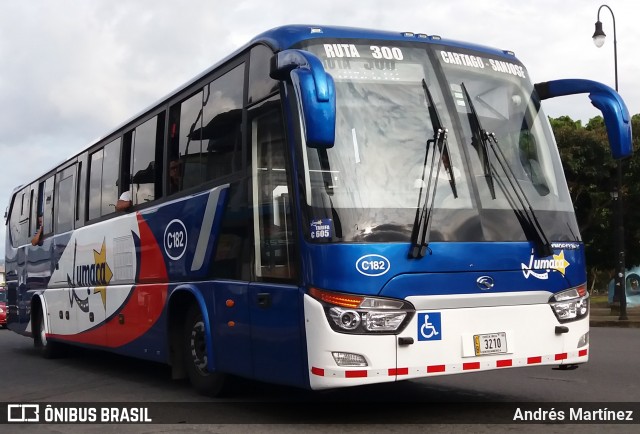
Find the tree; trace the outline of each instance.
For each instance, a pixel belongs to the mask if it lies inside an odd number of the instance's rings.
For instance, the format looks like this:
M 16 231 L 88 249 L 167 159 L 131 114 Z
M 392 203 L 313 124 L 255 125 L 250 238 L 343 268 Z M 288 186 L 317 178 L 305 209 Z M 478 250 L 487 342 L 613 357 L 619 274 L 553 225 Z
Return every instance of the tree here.
M 613 220 L 611 192 L 617 183 L 616 172 L 617 163 L 611 156 L 604 120 L 600 116 L 590 119 L 584 128 L 579 121 L 573 121 L 568 115 L 553 119 L 549 118 L 555 135 L 578 222 L 584 243 L 588 267 L 591 276 L 595 270 L 613 270 L 615 265 L 615 253 L 613 247 Z M 637 156 L 623 160 L 623 187 L 620 193 L 623 201 L 624 210 L 626 266 L 640 264 L 640 209 L 637 205 L 640 201 L 640 163 Z M 640 147 L 640 114 L 632 116 L 633 145 L 636 152 Z

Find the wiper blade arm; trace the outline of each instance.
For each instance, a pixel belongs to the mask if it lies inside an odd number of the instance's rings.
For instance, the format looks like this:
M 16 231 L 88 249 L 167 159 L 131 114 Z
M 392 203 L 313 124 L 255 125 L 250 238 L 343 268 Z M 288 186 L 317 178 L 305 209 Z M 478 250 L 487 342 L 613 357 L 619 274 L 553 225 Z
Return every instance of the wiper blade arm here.
M 551 256 L 553 252 L 551 245 L 544 231 L 539 222 L 531 204 L 528 199 L 521 185 L 510 166 L 506 163 L 507 159 L 501 149 L 494 133 L 487 133 L 489 146 L 496 157 L 496 159 L 502 168 L 511 187 L 522 207 L 526 220 L 536 239 L 536 244 L 539 256 L 544 257 Z
M 482 150 L 484 175 L 488 184 L 492 199 L 496 199 L 495 187 L 492 168 L 489 157 L 488 134 L 482 127 L 474 105 L 464 83 L 460 83 L 462 88 L 470 109 L 469 120 L 472 131 L 472 142 L 480 143 Z
M 504 173 L 521 207 L 521 210 L 516 210 L 513 202 L 515 202 L 511 196 L 506 190 L 504 183 L 499 183 L 508 201 L 516 213 L 528 238 L 533 235 L 539 256 L 544 257 L 552 255 L 553 251 L 550 244 L 522 187 L 509 164 L 498 143 L 495 133 L 488 133 L 481 127 L 479 118 L 469 94 L 463 82 L 461 85 L 470 109 L 470 114 L 469 118 L 471 126 L 474 131 L 474 137 L 478 137 L 481 142 L 485 156 L 485 174 L 491 181 L 489 184 L 493 199 L 496 199 L 493 183 L 493 178 L 495 171 L 489 158 L 489 148 L 491 150 Z
M 457 190 L 451 157 L 450 154 L 447 139 L 446 141 L 446 134 L 441 144 L 436 143 L 439 147 L 440 152 L 444 154 L 445 162 L 445 169 L 449 176 L 449 182 L 455 199 L 458 198 Z M 428 108 L 434 131 L 434 138 L 435 136 L 435 132 L 439 130 L 446 131 L 443 127 L 437 109 L 430 91 L 424 78 L 423 77 L 422 82 L 423 89 L 429 105 Z
M 432 97 L 424 79 L 422 82 L 429 107 L 428 107 L 434 133 L 433 139 L 427 140 L 421 180 L 415 219 L 413 227 L 409 257 L 414 259 L 424 257 L 428 249 L 428 235 L 430 230 L 437 186 L 441 166 L 446 152 L 448 162 L 450 167 L 450 158 L 448 154 L 447 137 L 447 131 L 443 127 Z M 428 157 L 431 143 L 435 145 L 433 149 L 429 172 L 429 176 L 424 203 L 421 207 L 423 192 L 423 188 Z M 455 197 L 458 197 L 452 170 L 449 170 L 450 182 Z M 437 166 L 435 167 L 435 154 L 437 148 L 440 151 Z M 434 167 L 436 170 L 435 179 L 433 175 Z M 430 188 L 433 180 L 433 190 Z

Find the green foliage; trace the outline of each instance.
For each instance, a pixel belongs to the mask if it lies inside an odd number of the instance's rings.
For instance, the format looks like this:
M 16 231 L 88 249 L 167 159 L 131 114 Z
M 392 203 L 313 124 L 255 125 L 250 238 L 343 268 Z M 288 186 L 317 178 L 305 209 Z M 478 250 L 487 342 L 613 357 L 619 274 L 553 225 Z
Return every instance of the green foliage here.
M 617 162 L 611 157 L 604 120 L 600 116 L 590 119 L 584 128 L 579 121 L 573 121 L 568 115 L 549 120 L 555 135 L 582 236 L 586 248 L 587 264 L 591 272 L 596 270 L 613 269 L 615 258 L 613 246 L 614 233 L 611 192 L 616 185 L 616 170 Z M 640 148 L 640 114 L 636 114 L 632 118 L 634 156 L 623 161 L 623 186 L 621 194 L 624 208 L 626 262 L 627 266 L 640 264 L 640 184 L 640 163 L 636 154 Z

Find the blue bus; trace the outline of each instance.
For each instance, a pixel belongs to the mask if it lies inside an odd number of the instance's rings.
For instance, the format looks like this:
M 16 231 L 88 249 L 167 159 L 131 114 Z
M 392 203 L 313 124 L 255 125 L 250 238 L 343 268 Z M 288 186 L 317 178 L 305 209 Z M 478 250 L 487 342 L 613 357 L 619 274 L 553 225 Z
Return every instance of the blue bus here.
M 71 344 L 169 364 L 174 378 L 188 378 L 200 393 L 215 395 L 225 390 L 234 376 L 312 389 L 324 389 L 485 370 L 542 365 L 569 367 L 587 362 L 589 353 L 589 304 L 584 251 L 555 140 L 540 101 L 563 95 L 586 93 L 604 117 L 614 158 L 631 155 L 631 120 L 624 103 L 614 90 L 594 81 L 573 79 L 531 84 L 528 71 L 511 52 L 419 33 L 298 25 L 270 30 L 48 172 L 14 190 L 7 212 L 6 263 L 9 329 L 32 338 L 44 356 L 54 357 Z M 131 200 L 128 210 L 115 210 L 123 193 Z

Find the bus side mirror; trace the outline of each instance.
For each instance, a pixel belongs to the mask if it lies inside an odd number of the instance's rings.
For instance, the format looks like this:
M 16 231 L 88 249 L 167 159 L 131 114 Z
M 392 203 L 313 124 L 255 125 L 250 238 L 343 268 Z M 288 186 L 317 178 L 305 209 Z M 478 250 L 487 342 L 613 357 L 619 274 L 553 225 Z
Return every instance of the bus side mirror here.
M 333 78 L 325 72 L 321 62 L 315 55 L 306 51 L 291 49 L 276 54 L 271 60 L 271 77 L 278 80 L 290 80 L 294 88 L 298 104 L 301 110 L 304 131 L 307 147 L 324 149 L 333 147 L 335 139 L 336 107 L 335 88 Z
M 613 157 L 619 159 L 631 156 L 633 151 L 631 124 L 629 113 L 625 103 L 617 92 L 611 88 L 601 83 L 589 80 L 577 79 L 566 79 L 534 84 L 535 88 L 541 100 L 560 96 L 584 93 L 588 93 L 593 105 L 602 112 Z

